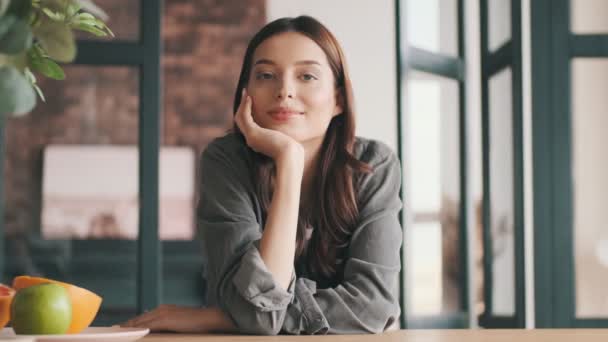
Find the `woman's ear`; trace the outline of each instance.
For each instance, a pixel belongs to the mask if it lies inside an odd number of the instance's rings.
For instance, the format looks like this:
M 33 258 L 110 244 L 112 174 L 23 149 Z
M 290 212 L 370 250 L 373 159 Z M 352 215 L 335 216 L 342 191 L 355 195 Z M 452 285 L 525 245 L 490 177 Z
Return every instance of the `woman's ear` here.
M 342 88 L 337 88 L 335 91 L 335 97 L 336 103 L 333 114 L 333 117 L 343 113 L 345 105 L 345 100 L 343 94 Z

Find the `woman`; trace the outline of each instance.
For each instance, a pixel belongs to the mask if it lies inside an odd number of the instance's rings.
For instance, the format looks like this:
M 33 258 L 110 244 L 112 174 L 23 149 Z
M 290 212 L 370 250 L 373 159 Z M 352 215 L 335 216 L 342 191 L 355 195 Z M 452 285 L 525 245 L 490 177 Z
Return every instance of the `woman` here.
M 164 305 L 129 321 L 124 325 L 182 332 L 231 332 L 272 335 L 276 334 L 379 333 L 397 325 L 400 312 L 398 293 L 402 232 L 398 218 L 401 205 L 399 194 L 401 174 L 397 156 L 386 146 L 378 142 L 354 137 L 355 125 L 352 90 L 342 51 L 333 35 L 312 17 L 302 16 L 295 18 L 283 18 L 270 23 L 253 37 L 246 52 L 234 102 L 235 131 L 213 141 L 202 155 L 200 197 L 197 213 L 206 256 L 209 308 L 192 308 Z

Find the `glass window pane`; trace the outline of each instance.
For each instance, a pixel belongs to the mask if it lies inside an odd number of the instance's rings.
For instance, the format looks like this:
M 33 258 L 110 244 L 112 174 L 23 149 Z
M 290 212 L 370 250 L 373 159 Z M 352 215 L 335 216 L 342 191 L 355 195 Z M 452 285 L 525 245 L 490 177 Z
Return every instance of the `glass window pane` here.
M 141 10 L 140 6 L 141 0 L 95 0 L 94 2 L 98 7 L 104 11 L 107 16 L 104 21 L 116 37 L 98 37 L 90 33 L 77 30 L 75 31 L 77 39 L 86 40 L 109 40 L 140 41 L 140 30 Z M 97 17 L 103 19 L 104 18 L 96 13 L 92 12 Z
M 440 314 L 443 306 L 443 287 L 442 270 L 443 266 L 442 249 L 442 237 L 441 226 L 436 222 L 428 223 L 414 223 L 410 232 L 407 233 L 409 238 L 408 245 L 412 248 L 408 252 L 409 257 L 407 258 L 409 271 L 407 291 L 410 306 L 408 313 L 414 315 L 427 315 Z
M 512 70 L 508 68 L 501 71 L 490 79 L 489 86 L 490 158 L 490 224 L 492 244 L 492 300 L 493 304 L 492 315 L 513 315 L 515 311 L 514 230 L 514 194 L 513 171 L 513 142 L 512 119 L 513 115 L 512 100 Z
M 574 231 L 576 317 L 608 317 L 608 293 L 605 288 L 608 283 L 608 230 L 606 226 L 606 195 L 608 191 L 608 156 L 603 149 L 608 143 L 606 132 L 608 125 L 608 117 L 606 113 L 608 102 L 605 91 L 608 86 L 608 59 L 574 59 L 572 67 L 572 152 Z
M 459 217 L 460 198 L 459 109 L 458 83 L 454 80 L 418 72 L 410 72 L 408 83 L 408 132 L 404 135 L 409 137 L 408 163 L 411 165 L 408 171 L 411 176 L 411 188 L 407 190 L 414 221 L 414 227 L 411 238 L 425 240 L 418 246 L 425 246 L 411 251 L 410 265 L 414 271 L 418 270 L 424 274 L 411 274 L 411 285 L 407 290 L 414 302 L 411 313 L 416 315 L 458 311 L 460 304 L 460 278 L 461 267 L 459 253 L 459 234 L 460 230 Z M 431 286 L 428 282 L 431 276 L 436 278 L 440 281 Z
M 488 47 L 490 52 L 496 50 L 508 41 L 511 37 L 511 0 L 487 0 L 488 20 Z
M 38 81 L 46 96 L 46 103 L 40 102 L 33 112 L 21 118 L 8 118 L 6 129 L 5 192 L 6 203 L 5 218 L 7 255 L 12 256 L 7 261 L 6 282 L 10 282 L 14 276 L 22 274 L 37 275 L 70 282 L 94 291 L 104 298 L 96 324 L 114 323 L 135 313 L 136 237 L 139 211 L 137 180 L 138 173 L 136 161 L 138 136 L 139 76 L 137 68 L 117 67 L 66 66 L 66 81 L 58 82 L 42 78 Z
M 571 8 L 571 28 L 572 32 L 580 34 L 591 33 L 608 33 L 608 1 L 602 0 L 570 0 Z
M 458 9 L 456 0 L 430 0 L 426 1 L 412 0 L 408 0 L 406 6 L 407 17 L 405 21 L 407 24 L 408 45 L 424 49 L 433 52 L 441 53 L 454 56 L 458 55 Z

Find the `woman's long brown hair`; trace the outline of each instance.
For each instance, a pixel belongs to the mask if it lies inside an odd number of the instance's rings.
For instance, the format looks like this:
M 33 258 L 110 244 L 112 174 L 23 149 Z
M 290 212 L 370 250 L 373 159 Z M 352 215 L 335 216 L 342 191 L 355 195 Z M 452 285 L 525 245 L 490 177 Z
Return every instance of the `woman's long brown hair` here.
M 309 261 L 305 270 L 323 284 L 330 286 L 341 279 L 347 247 L 358 217 L 358 208 L 355 189 L 355 179 L 360 173 L 370 171 L 370 167 L 353 156 L 353 149 L 355 138 L 355 119 L 353 95 L 351 83 L 347 70 L 343 52 L 336 39 L 321 23 L 309 16 L 300 16 L 295 18 L 282 18 L 269 23 L 254 36 L 247 47 L 234 99 L 234 113 L 238 110 L 242 89 L 247 86 L 251 72 L 253 55 L 257 47 L 268 38 L 286 32 L 296 32 L 304 35 L 316 42 L 326 54 L 342 103 L 343 112 L 332 119 L 325 135 L 311 185 L 320 198 L 316 199 L 309 198 L 305 206 L 300 206 L 296 245 L 295 260 L 305 255 Z M 267 212 L 272 196 L 275 175 L 274 162 L 268 157 L 252 151 L 255 165 L 253 175 L 257 186 L 256 191 L 261 203 L 263 213 Z M 315 228 L 308 245 L 305 240 L 306 228 L 309 225 Z M 242 134 L 235 124 L 234 129 L 242 138 Z

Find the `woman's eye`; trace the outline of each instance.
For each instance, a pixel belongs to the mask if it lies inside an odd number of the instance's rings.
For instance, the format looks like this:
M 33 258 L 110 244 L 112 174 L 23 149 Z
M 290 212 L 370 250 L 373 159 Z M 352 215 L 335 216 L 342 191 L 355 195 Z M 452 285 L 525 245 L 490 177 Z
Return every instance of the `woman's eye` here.
M 303 74 L 302 76 L 301 74 L 301 79 L 305 81 L 309 81 L 318 79 L 313 75 L 311 74 Z
M 273 77 L 272 73 L 265 72 L 261 72 L 256 74 L 256 79 L 261 80 L 268 80 L 273 78 Z

